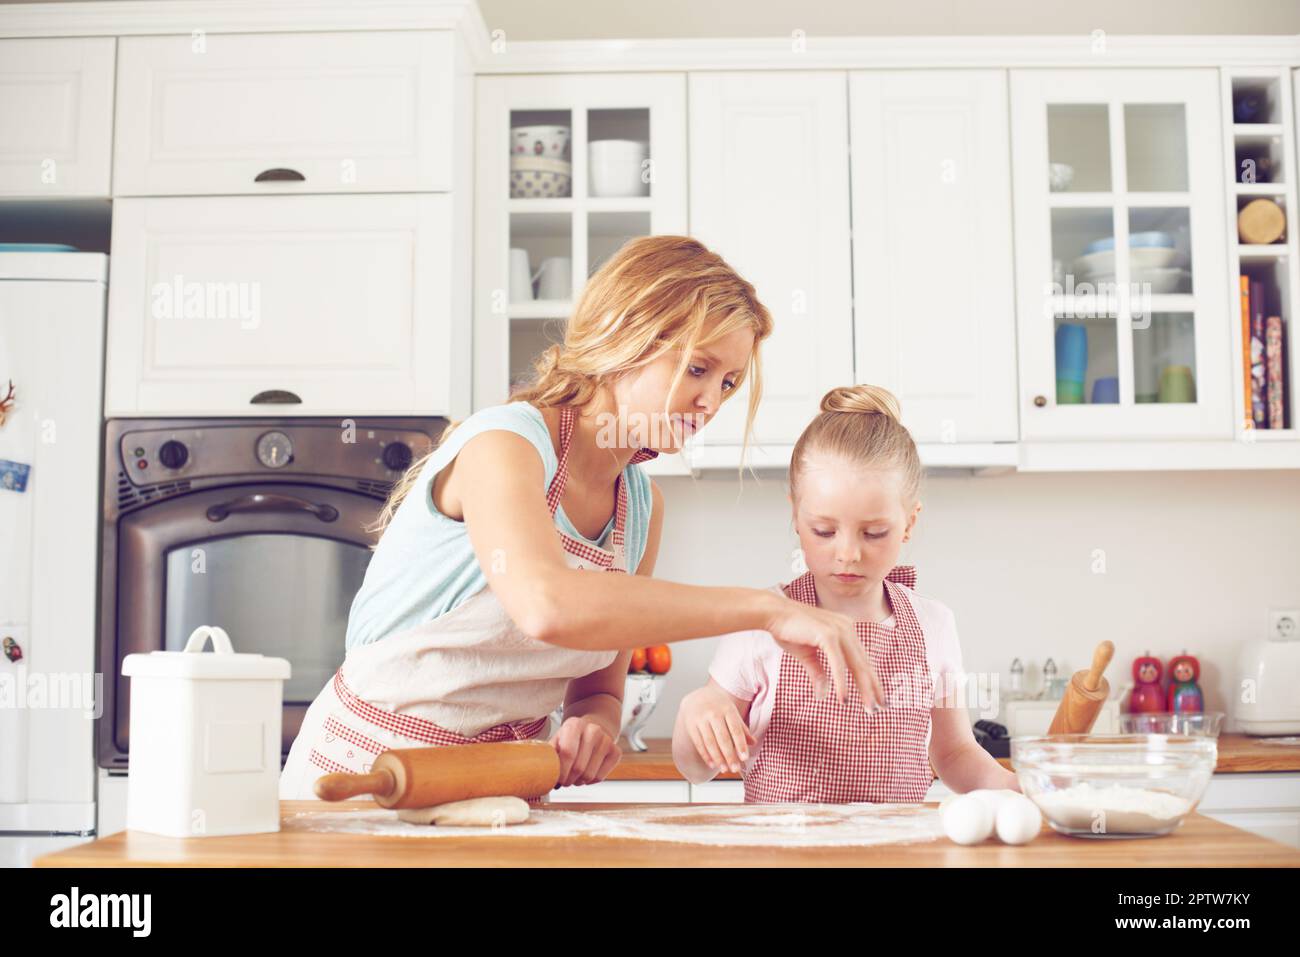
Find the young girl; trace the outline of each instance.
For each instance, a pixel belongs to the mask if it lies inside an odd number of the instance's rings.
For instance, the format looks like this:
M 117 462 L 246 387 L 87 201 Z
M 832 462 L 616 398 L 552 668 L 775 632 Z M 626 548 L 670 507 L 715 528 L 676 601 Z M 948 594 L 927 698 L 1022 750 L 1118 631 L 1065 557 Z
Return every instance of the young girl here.
M 711 778 L 724 767 L 743 773 L 746 802 L 921 802 L 932 783 L 931 763 L 946 786 L 959 793 L 978 788 L 1017 788 L 1016 779 L 977 744 L 957 696 L 962 664 L 953 614 L 944 604 L 917 594 L 915 568 L 895 565 L 902 543 L 909 539 L 922 506 L 918 498 L 922 468 L 914 442 L 900 422 L 897 400 L 885 389 L 863 385 L 832 390 L 821 401 L 821 412 L 795 444 L 790 469 L 790 495 L 795 525 L 808 570 L 779 590 L 795 601 L 851 616 L 884 694 L 871 687 L 865 697 L 855 683 L 847 703 L 829 700 L 766 631 L 752 630 L 724 636 L 710 668 L 708 684 L 687 696 L 680 706 L 673 737 L 673 757 L 685 776 L 695 784 Z
M 382 749 L 530 739 L 544 733 L 551 711 L 563 704 L 564 721 L 550 740 L 560 756 L 560 786 L 601 781 L 617 763 L 623 688 L 631 649 L 747 628 L 765 628 L 822 680 L 817 652 L 867 681 L 869 665 L 845 617 L 755 589 L 697 587 L 652 579 L 664 512 L 662 497 L 636 462 L 680 449 L 687 434 L 706 424 L 747 377 L 752 383 L 746 433 L 760 397 L 758 346 L 773 324 L 751 286 L 714 253 L 685 236 L 658 236 L 629 242 L 590 279 L 558 345 L 538 360 L 536 380 L 510 403 L 481 410 L 445 433 L 438 448 L 408 470 L 380 518 L 386 526 L 350 610 L 344 662 L 307 711 L 281 777 L 282 798 L 312 798 L 315 780 L 330 771 L 365 772 Z

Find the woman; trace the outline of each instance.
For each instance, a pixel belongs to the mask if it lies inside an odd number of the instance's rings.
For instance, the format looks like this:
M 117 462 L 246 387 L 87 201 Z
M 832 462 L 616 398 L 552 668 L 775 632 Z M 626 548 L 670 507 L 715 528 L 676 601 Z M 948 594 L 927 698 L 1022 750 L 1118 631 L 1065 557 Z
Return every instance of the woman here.
M 560 787 L 602 781 L 617 763 L 623 688 L 632 648 L 750 629 L 767 629 L 824 691 L 827 679 L 817 660 L 818 648 L 827 654 L 837 695 L 844 701 L 848 668 L 870 704 L 884 698 L 849 618 L 760 589 L 700 587 L 652 579 L 663 520 L 663 497 L 636 463 L 661 453 L 679 451 L 686 436 L 708 422 L 746 378 L 753 377 L 745 437 L 760 398 L 759 343 L 771 333 L 772 319 L 753 291 L 721 258 L 687 237 L 659 236 L 630 241 L 590 279 L 567 326 L 564 342 L 547 350 L 536 365 L 536 380 L 505 405 L 483 409 L 445 431 L 438 447 L 407 470 L 380 517 L 384 532 L 350 612 L 345 662 L 308 710 L 281 778 L 281 798 L 311 798 L 314 780 L 330 771 L 364 772 L 382 749 L 528 739 L 543 733 L 549 713 L 562 703 L 564 720 L 550 742 L 560 755 Z

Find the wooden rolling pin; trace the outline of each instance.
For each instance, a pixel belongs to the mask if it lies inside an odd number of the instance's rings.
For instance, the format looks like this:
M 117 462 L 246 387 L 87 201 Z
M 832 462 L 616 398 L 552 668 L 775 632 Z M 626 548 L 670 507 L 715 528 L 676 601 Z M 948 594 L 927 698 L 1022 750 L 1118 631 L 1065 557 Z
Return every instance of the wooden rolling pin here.
M 338 801 L 369 793 L 381 807 L 396 809 L 428 807 L 478 797 L 514 795 L 523 798 L 535 797 L 551 790 L 559 780 L 560 764 L 557 750 L 546 741 L 518 741 L 421 748 L 390 749 L 377 756 L 370 772 L 363 774 L 329 773 L 316 780 L 313 791 L 325 801 Z
M 1104 672 L 1113 655 L 1114 647 L 1112 641 L 1104 640 L 1096 647 L 1090 669 L 1078 671 L 1073 675 L 1051 724 L 1047 734 L 1086 734 L 1092 729 L 1101 708 L 1109 695 L 1109 686 L 1104 676 Z

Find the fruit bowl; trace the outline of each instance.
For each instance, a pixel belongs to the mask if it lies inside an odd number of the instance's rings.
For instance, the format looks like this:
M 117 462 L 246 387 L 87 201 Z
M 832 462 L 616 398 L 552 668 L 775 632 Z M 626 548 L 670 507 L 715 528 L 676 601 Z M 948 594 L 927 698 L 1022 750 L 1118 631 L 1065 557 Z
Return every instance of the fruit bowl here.
M 1071 836 L 1103 838 L 1156 836 L 1173 832 L 1196 806 L 1208 786 L 1217 761 L 1216 739 L 1202 735 L 1133 734 L 1125 735 L 1083 735 L 1075 734 L 1011 738 L 1011 761 L 1024 794 L 1038 806 L 1054 830 Z

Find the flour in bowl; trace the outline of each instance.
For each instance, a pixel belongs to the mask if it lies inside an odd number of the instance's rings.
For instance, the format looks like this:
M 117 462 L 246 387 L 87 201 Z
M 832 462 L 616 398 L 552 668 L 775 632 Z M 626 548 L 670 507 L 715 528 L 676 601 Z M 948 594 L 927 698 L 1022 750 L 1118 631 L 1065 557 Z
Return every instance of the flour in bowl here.
M 1034 796 L 1034 800 L 1049 818 L 1063 827 L 1100 834 L 1123 834 L 1146 833 L 1167 830 L 1192 809 L 1192 802 L 1167 792 L 1126 786 L 1097 787 L 1084 782 L 1059 790 L 1042 792 Z

